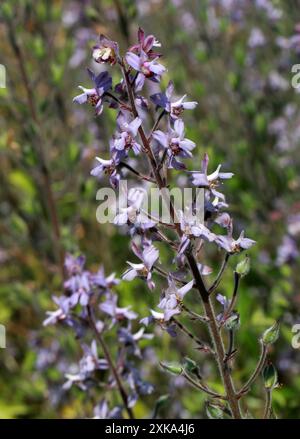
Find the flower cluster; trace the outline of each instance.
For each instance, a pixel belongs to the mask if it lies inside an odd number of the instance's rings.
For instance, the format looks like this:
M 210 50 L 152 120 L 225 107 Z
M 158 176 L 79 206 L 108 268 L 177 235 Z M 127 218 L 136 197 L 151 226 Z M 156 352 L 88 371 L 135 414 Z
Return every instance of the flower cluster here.
M 184 172 L 195 188 L 204 190 L 204 219 L 200 218 L 195 200 L 178 210 L 171 199 L 167 200 L 171 221 L 167 223 L 149 216 L 147 224 L 141 227 L 143 194 L 140 190 L 128 190 L 128 205 L 117 212 L 114 223 L 120 226 L 127 225 L 132 241 L 132 249 L 139 262 L 128 262 L 129 267 L 122 276 L 124 281 L 131 281 L 137 278 L 142 279 L 151 291 L 157 286 L 154 274 L 167 281 L 167 287 L 163 289 L 157 306 L 158 310 L 151 309 L 150 314 L 140 321 L 146 326 L 154 322 L 175 338 L 180 331 L 192 340 L 197 350 L 207 353 L 213 353 L 218 363 L 228 406 L 221 413 L 229 412 L 233 418 L 242 418 L 239 401 L 249 390 L 249 383 L 238 393 L 234 390 L 231 377 L 232 364 L 236 351 L 234 347 L 234 332 L 239 328 L 239 315 L 235 309 L 240 278 L 247 274 L 249 267 L 248 257 L 239 263 L 234 274 L 235 283 L 233 297 L 229 299 L 218 292 L 219 285 L 229 259 L 252 246 L 256 241 L 245 237 L 242 230 L 238 238 L 233 238 L 233 220 L 227 211 L 228 205 L 221 189 L 222 184 L 233 177 L 232 172 L 223 172 L 220 165 L 210 174 L 208 170 L 209 157 L 205 153 L 200 170 L 187 170 L 188 160 L 192 158 L 196 143 L 186 137 L 183 118 L 185 110 L 195 110 L 198 102 L 188 100 L 185 95 L 180 98 L 174 98 L 174 86 L 171 80 L 165 90 L 146 97 L 142 94 L 147 81 L 159 83 L 166 69 L 161 63 L 161 54 L 154 50 L 160 45 L 153 35 L 146 36 L 143 30 L 139 28 L 137 44 L 131 46 L 123 57 L 120 53 L 117 43 L 101 35 L 99 45 L 93 48 L 93 59 L 98 63 L 105 63 L 114 68 L 120 68 L 121 79 L 113 88 L 110 73 L 102 73 L 100 78 L 90 74 L 96 85 L 93 97 L 74 98 L 76 102 L 96 103 L 97 109 L 105 103 L 116 110 L 116 131 L 110 140 L 108 160 L 97 157 L 99 164 L 91 173 L 97 177 L 104 173 L 108 174 L 113 188 L 118 184 L 124 168 L 140 180 L 153 184 L 161 191 L 168 187 L 168 168 Z M 68 308 L 79 305 L 86 307 L 94 293 L 88 287 L 86 272 L 81 271 L 77 278 L 68 283 L 67 288 L 72 291 L 71 299 L 65 299 L 59 305 L 59 311 L 49 317 L 55 321 L 68 319 Z M 216 398 L 223 398 L 202 382 L 198 367 L 193 360 L 187 359 L 184 366 L 169 367 L 163 362 L 163 367 L 173 373 L 180 374 L 196 387 Z M 204 261 L 205 249 L 212 242 L 224 255 L 224 261 L 214 282 L 208 287 L 202 278 L 211 274 L 212 270 Z M 125 320 L 129 322 L 137 316 L 132 310 L 118 307 L 116 298 L 107 297 L 99 307 L 114 323 Z M 209 325 L 211 340 L 203 342 L 185 325 L 187 320 Z M 97 357 L 95 347 L 85 348 L 84 368 L 99 367 L 106 368 L 106 364 Z M 172 265 L 164 269 L 156 242 L 162 242 L 174 253 Z M 126 330 L 123 326 L 121 339 L 131 346 L 135 344 L 134 353 L 140 352 L 134 341 L 144 334 L 142 329 L 133 335 L 128 331 L 129 323 Z M 197 313 L 195 304 L 190 308 L 186 297 L 191 295 L 197 291 L 204 310 L 204 316 Z M 223 305 L 223 312 L 216 317 L 210 297 L 217 291 L 217 300 Z M 224 327 L 229 336 L 229 347 L 226 353 L 221 331 Z M 157 115 L 154 125 L 150 124 L 151 102 Z M 96 413 L 110 412 L 102 402 Z M 260 8 L 270 8 L 268 2 L 258 2 Z M 130 380 L 136 381 L 137 372 L 130 372 Z M 147 163 L 149 174 L 141 173 L 139 169 L 144 169 Z M 261 361 L 258 367 L 263 367 L 265 361 Z M 225 229 L 225 233 L 219 234 L 220 229 Z
M 130 415 L 132 408 L 140 395 L 149 394 L 153 389 L 152 385 L 144 381 L 135 365 L 134 358 L 141 359 L 143 354 L 139 346 L 140 340 L 152 338 L 151 334 L 146 334 L 142 327 L 137 332 L 133 331 L 133 323 L 139 316 L 129 307 L 122 307 L 118 305 L 118 298 L 113 289 L 119 282 L 115 275 L 105 276 L 102 266 L 97 273 L 93 273 L 85 269 L 85 260 L 83 256 L 74 257 L 68 254 L 65 260 L 65 267 L 68 279 L 64 282 L 65 294 L 53 298 L 57 306 L 57 310 L 47 312 L 48 316 L 44 322 L 45 326 L 56 324 L 65 324 L 73 329 L 82 349 L 82 357 L 79 362 L 76 371 L 72 370 L 65 374 L 66 381 L 63 387 L 66 391 L 74 385 L 85 391 L 99 385 L 99 381 L 111 389 L 116 389 L 123 393 L 123 402 L 109 411 L 109 392 L 95 408 L 95 417 L 109 417 L 113 415 L 119 418 L 124 416 L 125 410 Z M 114 332 L 116 339 L 116 362 L 107 349 L 105 341 L 106 334 Z M 87 345 L 86 339 L 91 340 Z M 122 353 L 122 361 L 119 360 Z M 91 333 L 87 329 L 91 329 Z

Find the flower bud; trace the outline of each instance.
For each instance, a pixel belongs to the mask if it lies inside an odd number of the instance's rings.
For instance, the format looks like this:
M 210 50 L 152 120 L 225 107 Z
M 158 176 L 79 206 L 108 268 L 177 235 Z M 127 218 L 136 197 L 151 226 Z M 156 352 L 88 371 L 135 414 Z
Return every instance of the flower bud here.
M 273 364 L 272 363 L 268 363 L 265 367 L 263 371 L 263 375 L 264 383 L 265 388 L 269 390 L 273 390 L 278 384 L 278 376 L 277 371 Z
M 213 419 L 223 419 L 224 417 L 224 413 L 222 409 L 217 405 L 207 402 L 206 407 L 206 411 L 208 418 Z
M 185 357 L 184 360 L 184 364 L 186 371 L 191 373 L 195 375 L 200 379 L 201 379 L 201 376 L 199 368 L 196 362 L 188 357 Z
M 178 363 L 164 363 L 160 362 L 161 367 L 165 369 L 168 373 L 169 372 L 174 375 L 181 375 L 183 369 L 182 368 Z
M 244 259 L 237 264 L 235 271 L 240 277 L 246 276 L 249 273 L 250 269 L 250 259 L 247 255 Z
M 235 312 L 233 312 L 226 320 L 224 325 L 227 330 L 237 330 L 240 324 L 240 317 L 239 313 Z
M 156 400 L 154 412 L 156 413 L 160 412 L 158 411 L 165 406 L 167 406 L 166 405 L 170 399 L 170 395 L 166 394 L 161 396 Z
M 272 326 L 265 331 L 262 337 L 262 341 L 264 345 L 268 345 L 272 344 L 276 342 L 279 336 L 279 326 L 280 328 L 279 322 L 275 322 Z

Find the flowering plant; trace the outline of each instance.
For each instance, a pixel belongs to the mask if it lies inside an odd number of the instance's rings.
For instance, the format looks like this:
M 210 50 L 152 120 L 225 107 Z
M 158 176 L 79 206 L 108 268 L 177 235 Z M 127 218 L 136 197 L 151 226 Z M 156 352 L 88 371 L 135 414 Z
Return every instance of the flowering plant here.
M 186 110 L 194 110 L 198 104 L 185 98 L 173 99 L 174 85 L 170 81 L 165 92 L 156 92 L 148 97 L 140 94 L 154 84 L 157 88 L 166 69 L 160 62 L 161 54 L 153 50 L 160 45 L 153 35 L 146 36 L 143 30 L 139 29 L 137 43 L 122 57 L 117 43 L 102 35 L 93 50 L 93 61 L 119 69 L 121 74 L 120 82 L 113 87 L 112 78 L 107 71 L 96 74 L 88 70 L 95 87 L 91 89 L 81 88 L 83 93 L 73 99 L 75 103 L 94 105 L 98 117 L 106 105 L 116 110 L 117 129 L 110 142 L 108 159 L 97 157 L 98 164 L 90 173 L 97 177 L 108 173 L 111 186 L 115 189 L 126 171 L 144 183 L 155 186 L 162 192 L 169 187 L 169 170 L 181 171 L 194 187 L 203 191 L 203 219 L 194 200 L 180 210 L 169 197 L 163 200 L 168 205 L 171 221 L 167 223 L 151 216 L 145 224 L 135 224 L 130 213 L 141 210 L 140 191 L 128 191 L 128 208 L 116 214 L 115 224 L 128 227 L 132 242 L 132 249 L 139 262 L 128 262 L 129 267 L 123 274 L 123 282 L 139 278 L 155 293 L 154 273 L 165 279 L 166 285 L 159 298 L 156 311 L 152 309 L 140 322 L 146 327 L 157 324 L 174 338 L 181 332 L 196 345 L 198 361 L 186 357 L 180 365 L 161 360 L 161 367 L 172 374 L 180 375 L 191 385 L 208 395 L 207 413 L 210 418 L 242 418 L 248 415 L 243 399 L 264 370 L 269 346 L 277 340 L 279 328 L 277 322 L 261 336 L 261 355 L 254 371 L 246 383 L 238 389 L 233 380 L 234 363 L 238 351 L 235 345 L 235 335 L 241 324 L 237 309 L 239 283 L 251 268 L 248 255 L 238 263 L 234 272 L 233 292 L 231 297 L 222 296 L 218 290 L 229 260 L 250 249 L 256 242 L 242 233 L 234 239 L 233 220 L 225 209 L 229 208 L 224 195 L 221 191 L 222 182 L 233 177 L 233 173 L 220 171 L 221 165 L 213 173 L 208 173 L 209 157 L 204 153 L 201 169 L 188 170 L 186 160 L 191 158 L 197 144 L 186 137 L 183 117 Z M 95 371 L 108 370 L 108 387 L 117 387 L 123 404 L 110 411 L 106 399 L 96 411 L 102 417 L 122 416 L 126 412 L 129 417 L 134 417 L 133 408 L 138 396 L 152 391 L 152 386 L 143 382 L 140 375 L 127 357 L 142 354 L 137 343 L 142 337 L 150 338 L 142 327 L 135 335 L 131 331 L 131 321 L 138 316 L 131 309 L 117 307 L 117 297 L 111 290 L 118 282 L 113 275 L 106 278 L 101 270 L 95 275 L 83 270 L 84 259 L 67 256 L 66 267 L 69 277 L 65 284 L 65 295 L 56 300 L 59 309 L 49 314 L 46 324 L 63 321 L 74 329 L 80 338 L 89 327 L 95 336 L 90 346 L 83 345 L 84 355 L 79 365 L 79 372 L 75 375 L 67 375 L 67 387 L 75 383 L 85 388 L 87 381 L 96 379 Z M 220 393 L 209 386 L 201 371 L 201 355 L 210 356 L 217 364 L 223 389 Z M 213 272 L 203 259 L 208 245 L 213 245 L 223 253 L 223 260 L 218 275 L 210 285 L 203 278 Z M 115 364 L 104 340 L 105 333 L 115 324 L 120 325 L 118 332 L 121 353 Z M 158 244 L 165 244 L 173 253 L 173 270 L 161 264 Z M 271 394 L 277 384 L 277 379 L 270 385 L 265 383 L 266 399 L 264 418 L 273 416 Z M 198 302 L 190 309 L 184 300 L 194 289 L 198 294 Z M 203 342 L 195 333 L 198 325 L 207 327 L 209 338 Z M 97 342 L 104 356 L 98 358 Z M 200 304 L 203 308 L 203 315 L 195 311 Z M 152 111 L 156 114 L 154 123 L 150 124 Z M 217 231 L 221 228 L 226 232 L 221 234 Z

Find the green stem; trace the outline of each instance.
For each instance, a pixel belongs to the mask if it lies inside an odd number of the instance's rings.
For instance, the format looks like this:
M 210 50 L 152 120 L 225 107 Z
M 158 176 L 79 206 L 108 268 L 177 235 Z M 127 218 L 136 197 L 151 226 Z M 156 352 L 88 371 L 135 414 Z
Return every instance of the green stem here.
M 268 350 L 266 345 L 262 343 L 261 342 L 262 349 L 261 347 L 261 352 L 259 360 L 255 369 L 253 373 L 246 383 L 238 393 L 240 397 L 244 396 L 250 389 L 251 386 L 254 382 L 261 372 L 265 364 L 266 359 Z

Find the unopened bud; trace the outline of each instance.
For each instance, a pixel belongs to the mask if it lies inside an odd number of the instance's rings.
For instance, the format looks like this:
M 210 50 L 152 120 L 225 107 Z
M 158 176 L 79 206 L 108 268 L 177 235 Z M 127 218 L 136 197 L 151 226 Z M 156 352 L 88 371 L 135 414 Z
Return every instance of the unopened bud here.
M 227 318 L 224 325 L 227 330 L 237 330 L 240 324 L 240 318 L 239 313 L 235 312 L 231 314 L 231 316 Z
M 182 371 L 182 367 L 177 363 L 164 363 L 160 362 L 161 367 L 165 369 L 166 371 L 171 373 L 172 374 L 177 375 L 181 375 Z
M 213 419 L 223 419 L 224 417 L 224 413 L 222 409 L 217 405 L 216 405 L 209 402 L 206 405 L 206 411 L 208 418 Z
M 242 277 L 247 275 L 249 273 L 250 269 L 250 259 L 247 255 L 244 259 L 237 264 L 235 272 L 240 276 Z
M 275 322 L 272 326 L 265 331 L 262 337 L 262 341 L 264 345 L 268 345 L 272 344 L 276 342 L 279 336 L 279 326 L 280 328 L 279 322 Z
M 265 367 L 263 371 L 263 375 L 264 383 L 265 388 L 269 390 L 273 390 L 278 384 L 278 376 L 277 371 L 273 364 L 272 363 L 268 363 Z

